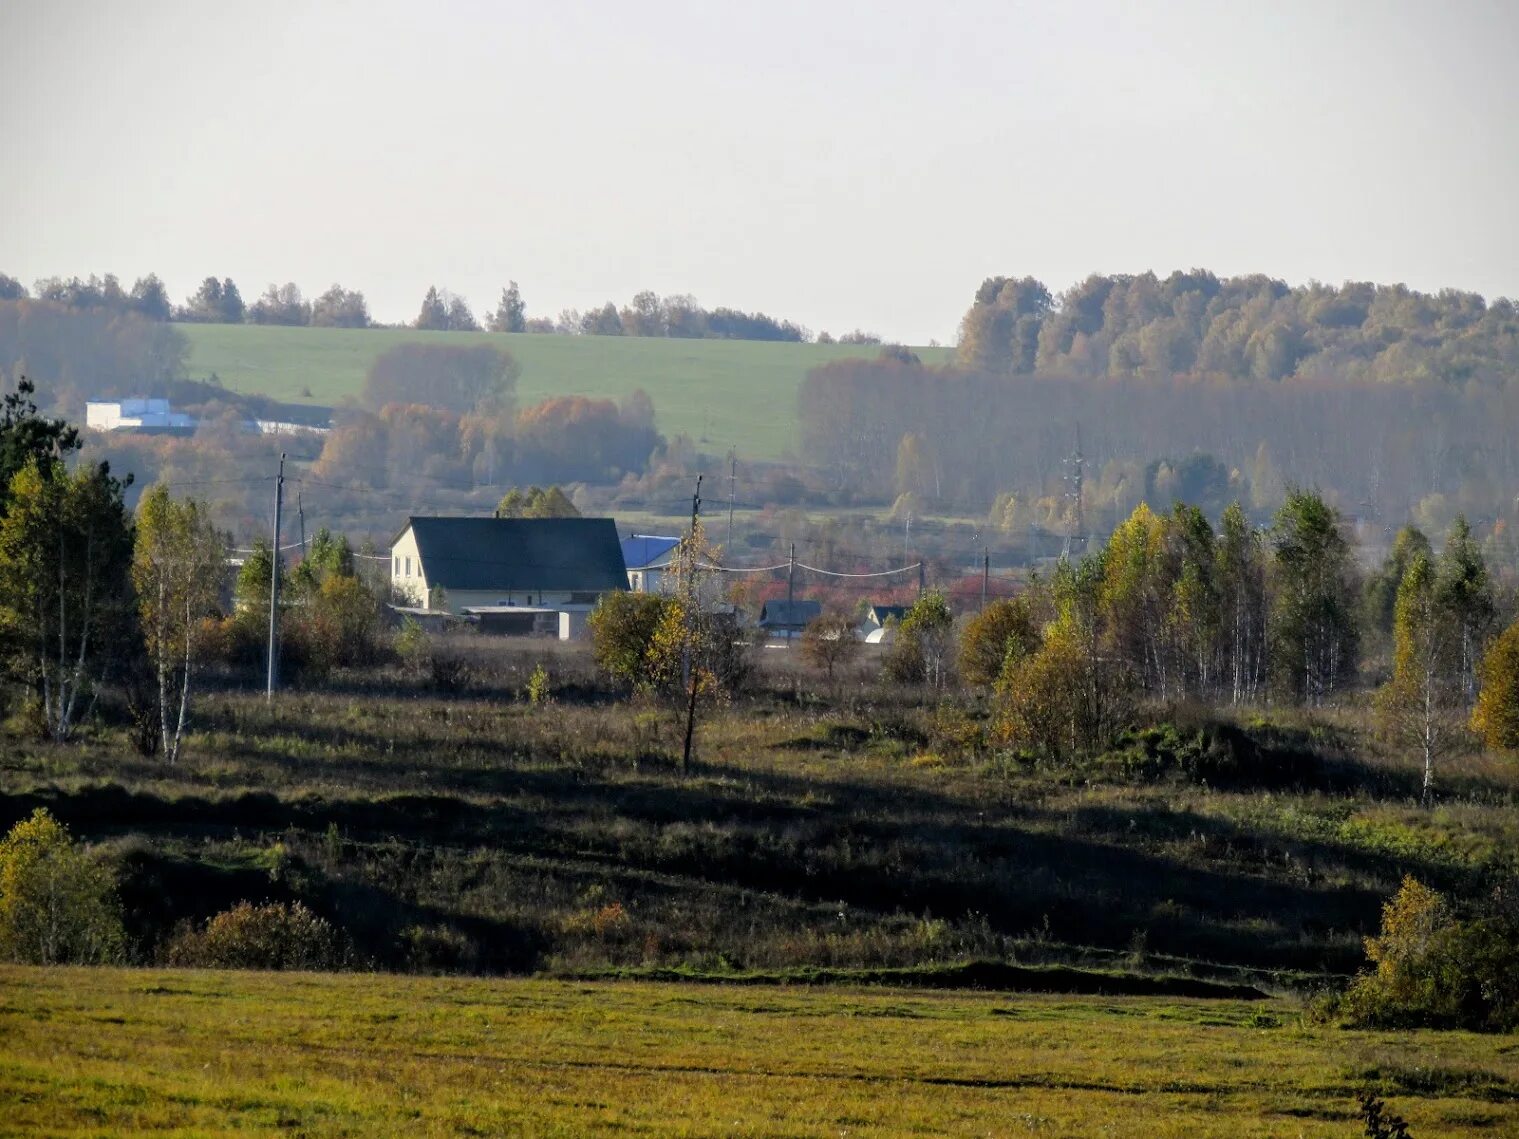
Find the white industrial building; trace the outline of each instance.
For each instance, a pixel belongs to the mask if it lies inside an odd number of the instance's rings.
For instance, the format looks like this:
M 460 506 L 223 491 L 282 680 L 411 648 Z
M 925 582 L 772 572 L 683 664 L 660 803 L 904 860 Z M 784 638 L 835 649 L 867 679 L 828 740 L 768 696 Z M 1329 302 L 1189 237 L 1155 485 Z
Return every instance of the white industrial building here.
M 101 431 L 192 431 L 197 422 L 187 414 L 172 412 L 169 400 L 154 398 L 128 398 L 113 400 L 94 400 L 86 402 L 86 427 Z

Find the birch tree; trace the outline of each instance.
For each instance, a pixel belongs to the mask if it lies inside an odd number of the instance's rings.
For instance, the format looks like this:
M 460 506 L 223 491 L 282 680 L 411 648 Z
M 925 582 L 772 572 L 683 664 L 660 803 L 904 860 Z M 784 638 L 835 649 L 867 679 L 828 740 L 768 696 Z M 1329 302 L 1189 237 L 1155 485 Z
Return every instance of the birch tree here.
M 1393 678 L 1378 695 L 1378 708 L 1384 728 L 1394 739 L 1420 754 L 1423 765 L 1421 800 L 1427 802 L 1432 792 L 1437 764 L 1464 742 L 1461 710 L 1464 706 L 1459 628 L 1443 603 L 1430 559 L 1421 554 L 1413 559 L 1399 588 L 1395 610 Z
M 193 675 L 200 659 L 202 621 L 216 611 L 227 543 L 211 524 L 202 506 L 193 499 L 174 500 L 163 485 L 147 491 L 139 505 L 137 530 L 131 577 L 138 593 L 140 617 L 148 654 L 156 674 L 162 752 L 169 763 L 177 762 L 187 717 Z
M 41 463 L 33 460 L 11 480 L 7 512 L 0 522 L 0 651 L 7 673 L 29 692 L 41 728 L 52 740 L 67 740 L 93 702 L 101 671 L 130 616 L 132 527 L 121 497 L 126 484 L 110 475 L 107 465 L 85 466 L 70 474 L 61 462 Z
M 1266 674 L 1267 660 L 1266 615 L 1267 611 L 1266 562 L 1261 538 L 1251 527 L 1240 505 L 1236 502 L 1224 511 L 1216 558 L 1222 620 L 1223 653 L 1232 703 L 1236 705 L 1253 701 L 1260 695 Z

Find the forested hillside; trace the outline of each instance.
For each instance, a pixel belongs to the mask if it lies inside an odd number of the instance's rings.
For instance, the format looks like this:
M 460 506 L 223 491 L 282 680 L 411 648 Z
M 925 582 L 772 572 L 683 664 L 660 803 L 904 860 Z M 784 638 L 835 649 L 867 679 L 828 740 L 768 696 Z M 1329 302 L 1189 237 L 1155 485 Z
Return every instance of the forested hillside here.
M 1141 500 L 1162 507 L 1179 498 L 1201 502 L 1213 515 L 1236 498 L 1261 515 L 1275 508 L 1289 485 L 1316 485 L 1358 519 L 1393 525 L 1410 517 L 1435 530 L 1447 526 L 1459 510 L 1500 530 L 1511 513 L 1519 468 L 1513 441 L 1519 420 L 1519 318 L 1512 301 L 1453 291 L 1428 296 L 1399 285 L 1290 286 L 1262 276 L 1227 278 L 1198 272 L 1090 278 L 1057 296 L 1035 279 L 988 278 L 963 319 L 955 366 L 928 368 L 910 353 L 884 353 L 879 361 L 837 361 L 812 371 L 798 394 L 804 451 L 839 487 L 877 487 L 897 498 L 897 513 L 989 509 L 993 528 L 1106 533 Z
M 1092 276 L 1057 296 L 1035 278 L 991 277 L 983 282 L 962 322 L 958 361 L 965 368 L 999 374 L 1045 372 L 1084 377 L 1115 377 L 1195 375 L 1242 380 L 1310 379 L 1508 383 L 1519 373 L 1519 315 L 1513 302 L 1450 289 L 1427 295 L 1402 286 L 1349 281 L 1339 287 L 1313 282 L 1295 287 L 1259 274 L 1222 279 L 1204 269 L 1184 273 Z

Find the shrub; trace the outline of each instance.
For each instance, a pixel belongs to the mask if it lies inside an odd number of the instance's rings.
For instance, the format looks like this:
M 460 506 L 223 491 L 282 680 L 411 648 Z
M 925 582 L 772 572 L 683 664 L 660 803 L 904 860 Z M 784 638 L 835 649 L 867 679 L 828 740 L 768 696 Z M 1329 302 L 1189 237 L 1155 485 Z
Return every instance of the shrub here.
M 801 646 L 802 655 L 811 666 L 824 673 L 828 682 L 832 683 L 836 669 L 847 664 L 858 654 L 859 646 L 851 621 L 839 614 L 824 614 L 809 623 L 803 631 Z
M 587 620 L 592 642 L 593 655 L 597 667 L 615 679 L 631 686 L 643 686 L 649 683 L 649 658 L 655 635 L 674 600 L 660 595 L 622 592 L 604 594 Z
M 552 688 L 550 676 L 543 664 L 539 662 L 529 676 L 526 691 L 528 703 L 533 706 L 539 706 L 552 702 Z
M 122 951 L 124 938 L 116 900 L 114 878 L 110 869 L 73 844 L 66 829 L 41 807 L 28 819 L 16 824 L 0 844 L 0 958 L 11 961 L 47 965 L 63 963 L 95 964 L 116 959 Z
M 394 637 L 393 645 L 396 655 L 407 669 L 419 675 L 428 668 L 431 651 L 431 640 L 422 626 L 415 618 L 407 616 Z
M 326 970 L 343 968 L 348 962 L 342 939 L 332 925 L 299 902 L 288 905 L 274 903 L 255 906 L 246 901 L 211 918 L 202 929 L 183 929 L 168 945 L 165 954 L 168 963 L 174 966 L 264 970 Z
M 1355 1025 L 1383 1027 L 1435 1027 L 1506 1031 L 1519 1025 L 1519 924 L 1503 905 L 1468 920 L 1461 920 L 1446 897 L 1408 876 L 1396 896 L 1383 907 L 1381 935 L 1366 940 L 1366 951 L 1376 970 L 1358 975 L 1343 996 L 1333 1003 L 1330 1010 Z
M 449 925 L 411 925 L 401 930 L 400 939 L 406 966 L 410 971 L 425 973 L 469 973 L 479 967 L 479 948 L 469 936 Z
M 919 599 L 906 613 L 882 668 L 888 679 L 900 683 L 930 683 L 937 687 L 942 686 L 947 677 L 953 630 L 953 616 L 942 593 L 930 593 Z

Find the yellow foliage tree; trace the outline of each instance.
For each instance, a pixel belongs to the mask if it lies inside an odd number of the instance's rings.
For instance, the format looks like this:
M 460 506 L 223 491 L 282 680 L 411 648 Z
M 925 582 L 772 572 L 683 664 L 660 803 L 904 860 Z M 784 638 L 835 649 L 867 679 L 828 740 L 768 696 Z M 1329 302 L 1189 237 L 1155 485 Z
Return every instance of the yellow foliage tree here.
M 1493 641 L 1483 659 L 1480 670 L 1481 687 L 1470 724 L 1490 749 L 1519 751 L 1519 620 Z

